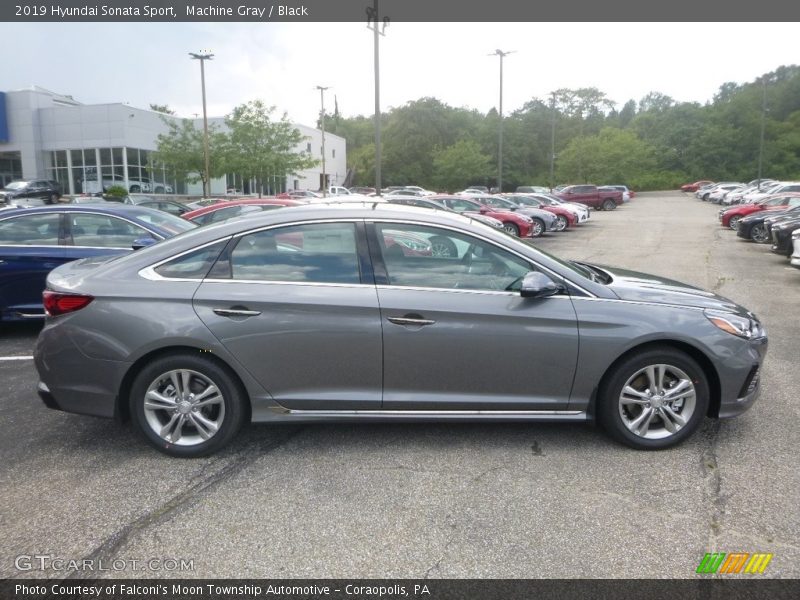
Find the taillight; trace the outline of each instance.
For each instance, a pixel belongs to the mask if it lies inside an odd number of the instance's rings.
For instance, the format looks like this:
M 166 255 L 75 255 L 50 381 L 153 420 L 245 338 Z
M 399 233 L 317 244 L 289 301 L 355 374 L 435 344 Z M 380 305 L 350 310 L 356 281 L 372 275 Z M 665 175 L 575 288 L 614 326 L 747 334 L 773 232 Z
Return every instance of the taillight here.
M 93 296 L 80 294 L 68 294 L 45 290 L 43 293 L 43 303 L 46 313 L 50 316 L 56 316 L 76 311 L 86 307 L 94 299 Z

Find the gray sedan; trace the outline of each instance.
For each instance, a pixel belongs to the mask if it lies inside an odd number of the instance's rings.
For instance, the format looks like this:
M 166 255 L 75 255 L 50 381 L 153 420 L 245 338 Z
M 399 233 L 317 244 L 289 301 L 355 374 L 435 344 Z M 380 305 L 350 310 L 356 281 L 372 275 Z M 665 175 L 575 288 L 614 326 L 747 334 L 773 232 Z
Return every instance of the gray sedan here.
M 49 408 L 132 421 L 150 443 L 172 456 L 204 456 L 228 444 L 245 422 L 379 420 L 598 421 L 613 438 L 637 449 L 658 449 L 678 444 L 694 432 L 705 417 L 731 417 L 748 410 L 759 394 L 759 372 L 767 347 L 766 333 L 753 313 L 722 297 L 678 282 L 631 271 L 558 259 L 488 226 L 457 215 L 383 203 L 297 206 L 197 229 L 120 258 L 77 261 L 51 271 L 45 296 L 48 318 L 35 350 L 39 395 Z M 444 255 L 433 251 L 434 243 L 446 239 L 457 251 Z M 479 355 L 482 369 L 473 368 Z

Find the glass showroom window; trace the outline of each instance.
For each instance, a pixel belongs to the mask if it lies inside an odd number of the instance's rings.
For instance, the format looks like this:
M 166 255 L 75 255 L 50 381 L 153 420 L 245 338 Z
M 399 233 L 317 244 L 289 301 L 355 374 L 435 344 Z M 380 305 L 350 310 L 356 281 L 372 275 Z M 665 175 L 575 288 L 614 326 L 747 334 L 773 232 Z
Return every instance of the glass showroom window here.
M 59 150 L 50 152 L 51 168 L 48 170 L 49 174 L 48 178 L 57 181 L 60 185 L 62 190 L 71 192 L 69 184 L 69 177 L 67 157 L 67 151 L 63 150 Z

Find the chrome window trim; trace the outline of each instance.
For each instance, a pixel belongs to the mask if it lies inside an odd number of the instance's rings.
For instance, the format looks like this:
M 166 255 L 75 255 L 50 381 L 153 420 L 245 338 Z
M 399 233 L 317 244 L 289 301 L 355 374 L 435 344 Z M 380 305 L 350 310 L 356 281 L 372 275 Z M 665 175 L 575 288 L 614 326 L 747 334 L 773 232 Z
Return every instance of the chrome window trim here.
M 513 254 L 527 262 L 532 262 L 552 275 L 569 282 L 577 288 L 591 297 L 597 296 L 576 283 L 570 278 L 568 278 L 538 263 L 534 260 L 524 255 L 512 248 L 500 245 L 496 242 L 476 233 L 461 230 L 449 225 L 434 224 L 423 222 L 394 219 L 367 218 L 365 221 L 373 224 L 380 223 L 397 223 L 431 227 L 449 230 L 480 239 L 485 242 L 490 244 L 495 247 Z M 480 291 L 478 290 L 453 290 L 450 288 L 422 288 L 429 289 L 453 291 Z M 402 286 L 388 286 L 395 288 Z
M 226 237 L 220 238 L 215 240 L 189 249 L 152 264 L 139 270 L 136 275 L 152 281 L 171 281 L 194 282 L 202 282 L 203 278 L 173 278 L 165 277 L 157 273 L 155 269 L 166 263 L 191 253 L 224 241 L 228 243 L 233 236 L 230 235 Z
M 188 281 L 200 281 L 204 283 L 235 284 L 241 283 L 250 284 L 283 285 L 289 285 L 309 287 L 341 287 L 345 288 L 362 287 L 375 289 L 375 285 L 371 283 L 339 283 L 317 282 L 291 281 L 261 280 L 237 279 L 214 279 L 208 278 L 200 280 L 185 280 Z
M 521 297 L 519 291 L 470 289 L 464 288 L 445 288 L 418 286 L 414 286 L 388 285 L 382 284 L 376 286 L 378 290 L 397 290 L 399 289 L 411 291 L 427 291 L 468 294 L 495 295 L 517 297 Z M 559 299 L 570 299 L 570 295 L 560 294 L 556 294 L 542 299 Z

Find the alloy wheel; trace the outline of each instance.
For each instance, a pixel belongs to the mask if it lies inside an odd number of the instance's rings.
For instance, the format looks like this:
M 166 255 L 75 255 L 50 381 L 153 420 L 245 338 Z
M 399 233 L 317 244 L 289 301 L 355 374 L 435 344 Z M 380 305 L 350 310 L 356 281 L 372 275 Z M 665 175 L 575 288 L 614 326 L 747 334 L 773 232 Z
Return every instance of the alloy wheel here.
M 195 446 L 209 440 L 218 432 L 225 418 L 225 405 L 224 398 L 218 386 L 208 377 L 196 371 L 187 369 L 179 369 L 166 372 L 156 378 L 147 389 L 143 405 L 145 421 L 155 434 L 165 441 L 178 446 Z
M 667 364 L 652 364 L 638 370 L 624 383 L 618 402 L 619 415 L 625 427 L 635 435 L 650 440 L 665 439 L 678 433 L 690 420 L 695 411 L 697 396 L 695 386 L 690 377 L 678 367 Z
M 758 243 L 765 243 L 769 241 L 770 237 L 767 231 L 766 225 L 762 223 L 754 226 L 751 231 L 751 239 Z

